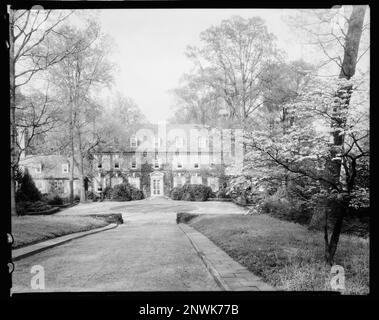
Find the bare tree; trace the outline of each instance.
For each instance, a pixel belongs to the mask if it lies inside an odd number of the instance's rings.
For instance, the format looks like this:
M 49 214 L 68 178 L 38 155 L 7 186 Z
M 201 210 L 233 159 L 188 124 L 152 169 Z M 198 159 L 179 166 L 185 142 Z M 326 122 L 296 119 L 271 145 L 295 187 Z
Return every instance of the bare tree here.
M 51 10 L 16 10 L 9 9 L 9 47 L 10 81 L 10 115 L 11 157 L 11 211 L 12 215 L 16 215 L 15 191 L 15 170 L 18 164 L 17 134 L 16 113 L 16 89 L 26 84 L 38 73 L 46 69 L 65 58 L 70 53 L 65 51 L 63 52 L 56 47 L 50 47 L 48 43 L 55 30 L 71 13 L 63 12 L 57 16 L 53 14 Z
M 61 109 L 59 103 L 53 96 L 49 94 L 49 86 L 47 86 L 44 92 L 38 91 L 30 95 L 25 96 L 20 93 L 16 94 L 16 122 L 17 132 L 19 139 L 16 140 L 18 152 L 16 156 L 16 162 L 19 163 L 21 155 L 26 153 L 33 148 L 36 141 L 41 138 L 56 127 L 59 126 Z
M 70 176 L 70 200 L 73 201 L 74 193 L 73 186 L 75 165 L 79 168 L 81 196 L 81 201 L 86 201 L 86 196 L 84 186 L 84 180 L 85 176 L 84 167 L 84 160 L 86 156 L 84 138 L 92 139 L 95 135 L 88 135 L 88 128 L 93 128 L 96 117 L 99 113 L 95 106 L 99 106 L 93 100 L 94 89 L 98 89 L 109 84 L 111 80 L 111 71 L 112 67 L 106 58 L 107 53 L 105 39 L 102 35 L 98 24 L 93 21 L 89 21 L 88 25 L 83 29 L 64 26 L 59 32 L 66 35 L 62 44 L 64 47 L 69 48 L 75 45 L 76 51 L 66 59 L 59 62 L 51 70 L 51 80 L 66 102 L 66 106 L 68 107 L 66 120 L 69 130 L 69 153 L 71 157 Z M 97 145 L 100 141 L 99 137 L 95 137 L 94 141 L 90 143 L 89 148 L 93 148 L 93 144 Z M 78 160 L 74 157 L 77 156 Z

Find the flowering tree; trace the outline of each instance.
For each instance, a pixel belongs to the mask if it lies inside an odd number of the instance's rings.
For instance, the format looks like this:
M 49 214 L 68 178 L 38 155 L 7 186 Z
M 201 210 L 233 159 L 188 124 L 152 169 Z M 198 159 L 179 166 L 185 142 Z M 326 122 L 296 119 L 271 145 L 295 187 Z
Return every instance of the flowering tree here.
M 261 179 L 282 179 L 286 184 L 290 180 L 295 181 L 301 179 L 306 182 L 306 187 L 315 189 L 310 200 L 319 204 L 322 198 L 329 207 L 333 205 L 337 217 L 330 239 L 328 235 L 328 226 L 325 222 L 325 255 L 328 262 L 332 263 L 339 239 L 343 219 L 351 208 L 360 208 L 369 206 L 368 192 L 369 140 L 368 82 L 366 77 L 347 79 L 332 79 L 325 81 L 314 78 L 301 88 L 298 97 L 286 106 L 288 113 L 288 122 L 280 122 L 275 126 L 249 132 L 246 138 L 248 149 L 246 170 L 252 169 L 259 170 Z M 347 120 L 337 126 L 329 126 L 334 117 L 333 109 L 336 104 L 346 103 L 344 96 L 334 94 L 343 87 L 351 87 L 350 108 L 344 108 L 343 117 Z M 339 149 L 337 154 L 334 149 L 334 135 L 337 129 L 345 137 L 343 145 Z M 329 164 L 338 161 L 342 163 L 342 173 L 337 181 L 333 176 L 334 171 Z M 327 210 L 325 216 L 327 222 Z

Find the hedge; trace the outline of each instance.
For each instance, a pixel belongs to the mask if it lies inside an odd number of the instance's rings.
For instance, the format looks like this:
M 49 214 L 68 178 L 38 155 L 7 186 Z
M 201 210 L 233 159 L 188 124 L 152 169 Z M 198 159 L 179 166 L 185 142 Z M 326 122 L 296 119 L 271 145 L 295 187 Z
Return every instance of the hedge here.
M 209 197 L 210 198 L 214 197 L 214 194 L 209 186 L 207 186 L 200 184 L 186 184 L 180 187 L 176 187 L 171 190 L 170 195 L 171 199 L 175 200 L 194 201 L 207 201 Z
M 122 201 L 140 200 L 144 198 L 143 192 L 128 183 L 123 183 L 113 187 L 113 189 L 111 193 L 111 197 L 113 200 Z

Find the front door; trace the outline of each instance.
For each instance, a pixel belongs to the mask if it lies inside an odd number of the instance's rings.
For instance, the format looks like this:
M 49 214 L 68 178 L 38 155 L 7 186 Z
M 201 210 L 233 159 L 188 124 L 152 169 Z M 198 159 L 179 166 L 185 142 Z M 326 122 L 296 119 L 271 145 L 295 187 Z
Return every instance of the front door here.
M 153 179 L 153 196 L 160 195 L 161 195 L 161 179 Z
M 159 172 L 153 172 L 151 175 L 151 196 L 163 196 L 163 173 Z

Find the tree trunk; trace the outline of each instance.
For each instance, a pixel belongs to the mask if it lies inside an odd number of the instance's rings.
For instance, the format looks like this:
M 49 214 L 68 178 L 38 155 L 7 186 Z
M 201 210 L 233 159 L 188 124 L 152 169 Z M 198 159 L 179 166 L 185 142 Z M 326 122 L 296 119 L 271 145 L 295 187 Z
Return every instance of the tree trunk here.
M 84 163 L 83 158 L 84 158 L 82 150 L 82 145 L 80 129 L 78 129 L 78 139 L 79 155 L 80 159 L 79 160 L 79 166 L 80 186 L 80 202 L 86 202 L 86 197 L 84 175 Z
M 70 111 L 70 139 L 71 157 L 70 176 L 69 184 L 70 188 L 70 196 L 69 194 L 70 203 L 73 203 L 74 199 L 74 168 L 75 164 L 74 153 L 75 152 L 74 147 L 74 141 L 73 122 L 73 107 L 71 102 Z
M 349 20 L 347 34 L 345 39 L 345 43 L 344 56 L 339 78 L 345 78 L 349 80 L 355 73 L 358 55 L 360 41 L 362 33 L 362 29 L 364 20 L 365 13 L 367 6 L 365 5 L 355 5 Z
M 344 146 L 344 136 L 343 132 L 347 119 L 343 112 L 349 107 L 350 98 L 352 93 L 352 86 L 350 85 L 339 88 L 336 94 L 337 101 L 333 108 L 333 116 L 331 126 L 333 129 L 333 146 L 331 150 L 331 158 L 335 159 L 330 162 L 329 167 L 330 173 L 336 185 L 340 185 L 342 159 L 337 156 L 342 153 Z M 357 5 L 354 6 L 348 23 L 348 30 L 345 39 L 344 56 L 339 77 L 349 80 L 355 73 L 360 42 L 365 13 L 367 6 Z M 332 264 L 337 247 L 342 227 L 344 216 L 346 215 L 347 205 L 343 204 L 341 207 L 339 206 L 336 213 L 336 220 L 330 240 L 326 245 L 326 250 L 325 254 L 327 262 Z M 340 188 L 339 192 L 345 191 Z
M 16 184 L 15 180 L 16 156 L 16 131 L 15 108 L 15 71 L 14 48 L 14 35 L 13 31 L 14 21 L 14 14 L 12 9 L 10 9 L 9 18 L 9 45 L 10 49 L 9 53 L 10 57 L 9 66 L 10 70 L 10 145 L 11 153 L 10 180 L 11 186 L 10 190 L 11 194 L 11 215 L 17 215 L 16 204 Z
M 71 159 L 70 172 L 69 189 L 69 193 L 70 191 L 69 197 L 70 203 L 73 203 L 74 201 L 74 164 L 74 156 L 72 153 Z M 72 150 L 71 150 L 73 153 L 73 144 L 71 147 Z
M 327 243 L 326 250 L 325 254 L 326 260 L 330 265 L 333 265 L 334 261 L 334 257 L 336 252 L 342 228 L 343 222 L 344 219 L 347 213 L 348 208 L 348 204 L 344 199 L 341 204 L 338 205 L 336 219 L 330 239 L 329 238 L 329 242 L 326 234 L 326 239 Z

